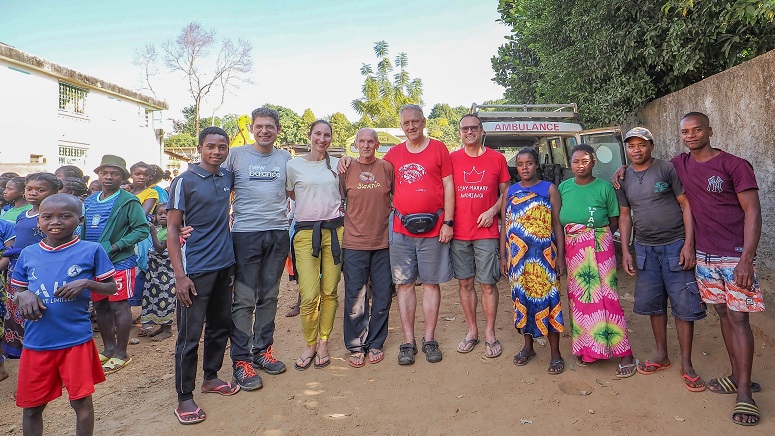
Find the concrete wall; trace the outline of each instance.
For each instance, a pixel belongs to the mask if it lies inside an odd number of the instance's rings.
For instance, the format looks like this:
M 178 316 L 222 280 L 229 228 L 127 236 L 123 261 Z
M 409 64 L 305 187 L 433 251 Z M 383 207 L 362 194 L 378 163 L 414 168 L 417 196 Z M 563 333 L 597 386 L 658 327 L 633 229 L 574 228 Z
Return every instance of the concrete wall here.
M 683 114 L 692 111 L 707 113 L 714 133 L 710 143 L 714 146 L 746 159 L 753 165 L 760 189 L 760 198 L 762 206 L 763 230 L 758 252 L 758 263 L 762 272 L 768 275 L 775 273 L 775 158 L 775 49 L 752 60 L 706 79 L 684 89 L 651 102 L 636 115 L 639 123 L 651 129 L 655 139 L 657 157 L 669 158 L 685 150 L 679 135 L 679 122 Z

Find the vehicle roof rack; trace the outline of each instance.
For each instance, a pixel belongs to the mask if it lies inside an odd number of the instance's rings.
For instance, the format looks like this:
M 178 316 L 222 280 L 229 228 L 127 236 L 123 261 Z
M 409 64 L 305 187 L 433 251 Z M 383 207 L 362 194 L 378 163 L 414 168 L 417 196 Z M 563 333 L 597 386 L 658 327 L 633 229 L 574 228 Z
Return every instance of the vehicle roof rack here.
M 473 103 L 469 112 L 477 115 L 484 121 L 523 119 L 527 120 L 534 119 L 546 120 L 559 119 L 574 119 L 578 118 L 578 111 L 576 103 L 564 104 L 519 104 L 515 105 L 507 104 L 483 104 L 479 105 Z

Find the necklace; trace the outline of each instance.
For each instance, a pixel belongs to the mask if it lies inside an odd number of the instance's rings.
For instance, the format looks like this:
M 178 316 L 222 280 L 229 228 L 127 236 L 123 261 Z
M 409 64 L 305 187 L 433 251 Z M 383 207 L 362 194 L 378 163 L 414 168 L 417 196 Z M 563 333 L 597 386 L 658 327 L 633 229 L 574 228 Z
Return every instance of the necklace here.
M 358 177 L 361 182 L 365 183 L 370 184 L 376 181 L 376 177 L 371 171 L 376 162 L 376 159 L 369 164 L 365 164 L 368 168 L 364 169 L 364 164 L 362 164 L 359 159 L 356 159 L 356 163 L 357 162 L 361 171 Z
M 646 173 L 650 168 L 653 164 L 654 160 L 652 159 L 649 165 L 645 170 L 641 171 L 635 171 L 633 168 L 633 171 L 635 175 L 638 179 L 639 180 L 639 184 L 642 184 L 644 178 Z

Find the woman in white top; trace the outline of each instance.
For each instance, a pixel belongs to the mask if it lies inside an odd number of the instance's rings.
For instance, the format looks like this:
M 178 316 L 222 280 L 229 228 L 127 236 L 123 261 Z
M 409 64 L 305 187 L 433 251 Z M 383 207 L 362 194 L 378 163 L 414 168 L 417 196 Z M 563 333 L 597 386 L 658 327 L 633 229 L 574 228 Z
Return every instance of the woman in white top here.
M 339 188 L 339 179 L 335 169 L 339 160 L 328 155 L 327 150 L 332 140 L 332 126 L 322 119 L 311 123 L 309 134 L 311 149 L 307 155 L 288 161 L 286 190 L 289 196 L 296 201 L 295 217 L 296 224 L 292 247 L 301 298 L 300 313 L 303 332 L 307 347 L 294 364 L 295 369 L 306 370 L 314 360 L 315 368 L 323 368 L 329 364 L 328 340 L 333 327 L 335 314 L 338 306 L 337 287 L 340 279 L 342 263 L 342 252 L 340 242 L 343 236 L 343 226 L 342 199 Z

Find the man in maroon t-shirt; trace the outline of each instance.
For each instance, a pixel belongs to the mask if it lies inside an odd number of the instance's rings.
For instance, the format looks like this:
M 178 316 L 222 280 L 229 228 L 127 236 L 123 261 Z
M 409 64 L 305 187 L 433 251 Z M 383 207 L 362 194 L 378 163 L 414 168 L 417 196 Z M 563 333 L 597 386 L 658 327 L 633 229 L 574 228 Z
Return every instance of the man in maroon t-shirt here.
M 510 177 L 505 157 L 502 153 L 485 147 L 482 142 L 483 133 L 481 120 L 475 114 L 466 114 L 459 122 L 460 138 L 464 147 L 450 154 L 455 188 L 455 230 L 450 250 L 454 275 L 459 281 L 459 295 L 468 326 L 468 332 L 457 347 L 459 353 L 470 353 L 479 341 L 476 315 L 477 297 L 474 281 L 480 283 L 482 290 L 482 305 L 485 318 L 485 357 L 491 358 L 498 357 L 502 352 L 501 345 L 495 336 L 495 324 L 498 302 L 497 283 L 500 277 L 499 264 L 499 226 L 494 218 L 500 210 L 500 198 L 506 193 Z
M 761 234 L 761 210 L 756 180 L 750 162 L 710 146 L 710 138 L 713 134 L 707 115 L 697 112 L 689 112 L 681 118 L 680 135 L 689 152 L 680 154 L 671 160 L 684 187 L 693 214 L 697 255 L 696 277 L 703 301 L 713 305 L 720 318 L 721 329 L 732 367 L 732 375 L 709 380 L 708 389 L 718 393 L 738 393 L 732 419 L 736 424 L 753 425 L 759 422 L 759 411 L 752 397 L 752 388 L 758 391 L 759 385 L 751 383 L 754 339 L 749 322 L 749 313 L 765 311 L 755 271 L 754 260 Z

